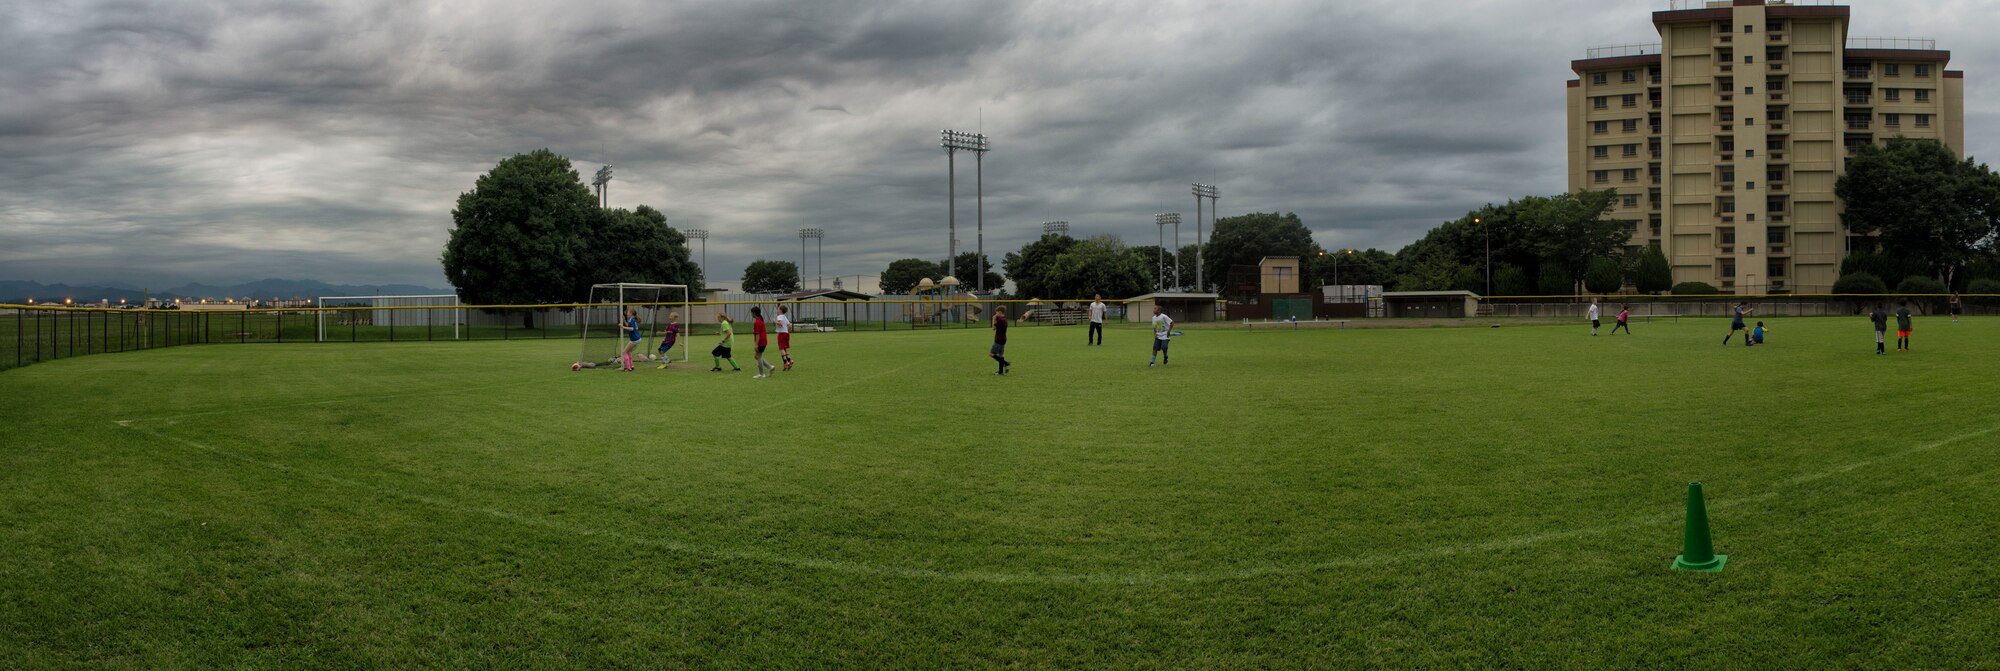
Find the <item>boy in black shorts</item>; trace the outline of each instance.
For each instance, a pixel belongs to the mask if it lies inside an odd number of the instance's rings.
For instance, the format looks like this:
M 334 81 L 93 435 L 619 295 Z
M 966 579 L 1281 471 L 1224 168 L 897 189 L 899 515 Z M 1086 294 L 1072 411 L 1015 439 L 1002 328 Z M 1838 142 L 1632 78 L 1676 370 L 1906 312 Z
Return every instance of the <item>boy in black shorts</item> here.
M 995 309 L 991 327 L 994 333 L 994 340 L 990 350 L 990 357 L 996 361 L 998 365 L 995 375 L 1003 375 L 1009 372 L 1011 365 L 1006 359 L 1004 355 L 1007 338 L 1008 325 L 1005 307 Z

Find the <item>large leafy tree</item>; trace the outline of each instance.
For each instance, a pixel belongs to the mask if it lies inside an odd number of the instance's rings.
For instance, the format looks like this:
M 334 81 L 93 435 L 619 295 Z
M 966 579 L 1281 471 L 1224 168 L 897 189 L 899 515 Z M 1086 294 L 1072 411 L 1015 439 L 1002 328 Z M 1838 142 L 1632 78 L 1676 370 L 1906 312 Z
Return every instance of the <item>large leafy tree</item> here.
M 940 263 L 936 265 L 941 269 L 935 279 L 941 278 L 945 272 L 955 268 L 956 276 L 961 282 L 961 289 L 970 291 L 978 288 L 978 279 L 973 270 L 976 264 L 985 274 L 985 288 L 990 291 L 1000 291 L 1003 287 L 1007 277 L 993 271 L 994 267 L 990 256 L 982 260 L 976 252 L 961 252 L 955 258 L 955 264 Z
M 1539 270 L 1547 263 L 1553 263 L 1578 281 L 1592 258 L 1617 256 L 1630 240 L 1626 220 L 1605 219 L 1615 202 L 1616 190 L 1606 190 L 1523 197 L 1500 205 L 1490 205 L 1438 226 L 1397 254 L 1408 261 L 1442 252 L 1459 264 L 1478 268 L 1483 273 L 1489 248 L 1493 263 Z
M 1077 244 L 1077 240 L 1066 235 L 1048 234 L 1003 257 L 1003 265 L 1007 276 L 1013 279 L 1017 295 L 1030 297 L 1059 296 L 1055 291 L 1059 279 L 1054 271 L 1055 259 Z
M 1634 284 L 1637 291 L 1647 294 L 1656 294 L 1671 289 L 1673 283 L 1671 267 L 1662 250 L 1658 247 L 1649 245 L 1641 254 L 1635 271 Z
M 570 302 L 577 299 L 575 291 L 583 272 L 584 241 L 601 215 L 595 199 L 567 159 L 546 149 L 503 159 L 490 171 L 476 179 L 473 189 L 461 194 L 452 213 L 453 225 L 441 257 L 445 275 L 463 301 L 474 304 L 521 304 Z
M 1266 256 L 1298 256 L 1303 260 L 1317 252 L 1311 233 L 1296 214 L 1252 213 L 1218 219 L 1204 251 L 1205 281 L 1215 285 L 1223 283 L 1232 267 L 1238 265 L 1255 265 Z M 1191 258 L 1183 261 L 1183 270 L 1187 268 Z
M 944 273 L 937 264 L 917 258 L 906 258 L 891 262 L 881 275 L 879 285 L 884 294 L 908 295 L 923 278 L 941 279 Z
M 743 290 L 748 293 L 792 293 L 800 290 L 800 276 L 796 262 L 759 259 L 754 261 L 747 266 L 743 274 Z
M 577 296 L 587 295 L 589 284 L 623 282 L 688 285 L 692 295 L 700 295 L 703 283 L 698 266 L 693 262 L 683 234 L 669 226 L 664 214 L 649 206 L 641 205 L 634 210 L 614 209 L 600 211 L 597 222 L 584 245 L 583 264 Z
M 1930 259 L 1930 272 L 1951 285 L 1958 271 L 1993 248 L 1996 234 L 2000 234 L 2000 176 L 1970 158 L 1958 160 L 1948 147 L 1932 139 L 1894 138 L 1883 146 L 1865 145 L 1847 160 L 1845 174 L 1836 182 L 1835 193 L 1844 203 L 1843 223 L 1852 232 L 1878 235 L 1885 250 L 1896 257 Z
M 1618 262 L 1607 257 L 1598 257 L 1590 260 L 1584 276 L 1584 285 L 1589 292 L 1599 294 L 1611 294 L 1622 288 L 1624 281 L 1624 274 Z

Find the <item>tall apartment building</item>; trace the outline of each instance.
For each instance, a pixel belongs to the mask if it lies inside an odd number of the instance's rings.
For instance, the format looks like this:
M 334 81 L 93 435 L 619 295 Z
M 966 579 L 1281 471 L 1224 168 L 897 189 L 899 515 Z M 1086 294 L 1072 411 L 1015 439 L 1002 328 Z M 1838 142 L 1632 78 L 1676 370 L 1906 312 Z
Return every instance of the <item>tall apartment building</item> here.
M 1671 263 L 1675 282 L 1700 281 L 1735 293 L 1824 292 L 1835 282 L 1839 261 L 1854 243 L 1841 225 L 1834 185 L 1854 147 L 1898 136 L 1939 139 L 1963 157 L 1963 72 L 1944 69 L 1951 55 L 1929 40 L 1850 37 L 1849 6 L 1810 1 L 1726 0 L 1703 2 L 1674 1 L 1671 9 L 1652 13 L 1660 43 L 1594 49 L 1571 65 L 1578 78 L 1567 83 L 1569 188 L 1574 190 L 1617 188 L 1620 198 L 1612 217 L 1636 220 L 1631 244 L 1660 246 Z

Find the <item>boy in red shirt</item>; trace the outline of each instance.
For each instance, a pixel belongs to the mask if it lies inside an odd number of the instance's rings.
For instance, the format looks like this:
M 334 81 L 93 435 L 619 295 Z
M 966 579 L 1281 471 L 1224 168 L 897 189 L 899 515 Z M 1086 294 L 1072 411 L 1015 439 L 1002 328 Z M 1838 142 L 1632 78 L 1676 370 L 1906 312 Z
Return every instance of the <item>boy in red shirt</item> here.
M 775 368 L 764 359 L 764 353 L 768 345 L 768 338 L 765 319 L 763 319 L 760 307 L 752 306 L 751 311 L 753 318 L 753 338 L 755 349 L 755 358 L 758 365 L 758 375 L 754 376 L 755 380 L 769 377 L 771 373 L 775 372 Z

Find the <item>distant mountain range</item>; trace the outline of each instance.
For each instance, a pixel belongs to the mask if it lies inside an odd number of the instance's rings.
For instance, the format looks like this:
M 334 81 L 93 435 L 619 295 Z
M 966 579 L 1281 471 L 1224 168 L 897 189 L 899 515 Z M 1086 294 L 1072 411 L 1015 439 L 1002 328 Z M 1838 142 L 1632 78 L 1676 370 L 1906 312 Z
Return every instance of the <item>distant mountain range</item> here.
M 214 299 L 232 298 L 279 299 L 310 298 L 325 296 L 406 295 L 430 295 L 453 294 L 454 290 L 401 284 L 375 285 L 343 285 L 307 280 L 266 279 L 258 281 L 226 286 L 219 286 L 196 283 L 150 292 L 153 298 Z M 65 297 L 80 302 L 94 302 L 105 299 L 115 303 L 121 299 L 136 303 L 147 295 L 144 289 L 122 282 L 108 282 L 95 285 L 81 286 L 23 281 L 0 280 L 0 303 L 24 303 L 30 299 L 43 303 L 60 303 Z

